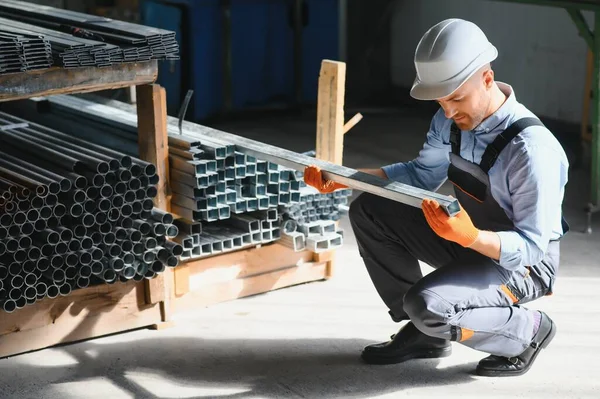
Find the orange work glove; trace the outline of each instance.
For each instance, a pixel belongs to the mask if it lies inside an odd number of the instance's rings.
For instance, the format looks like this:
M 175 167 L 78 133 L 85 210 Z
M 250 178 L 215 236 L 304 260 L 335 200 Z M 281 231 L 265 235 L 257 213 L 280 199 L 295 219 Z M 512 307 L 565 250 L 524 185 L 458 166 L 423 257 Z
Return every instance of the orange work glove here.
M 457 216 L 449 217 L 435 200 L 425 199 L 422 204 L 422 208 L 427 222 L 437 235 L 447 240 L 455 242 L 465 247 L 470 247 L 477 239 L 480 231 L 474 226 L 469 216 L 465 210 L 461 208 Z
M 321 169 L 316 166 L 312 165 L 305 168 L 304 173 L 304 181 L 306 184 L 315 188 L 321 193 L 329 193 L 342 188 L 347 188 L 347 186 L 335 182 L 331 180 L 323 180 Z

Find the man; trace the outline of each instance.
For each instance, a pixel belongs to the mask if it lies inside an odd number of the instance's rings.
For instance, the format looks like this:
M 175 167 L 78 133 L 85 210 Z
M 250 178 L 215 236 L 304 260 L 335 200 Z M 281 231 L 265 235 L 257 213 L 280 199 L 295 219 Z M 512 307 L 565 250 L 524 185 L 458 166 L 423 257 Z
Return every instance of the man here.
M 568 161 L 560 144 L 535 116 L 518 102 L 511 86 L 495 81 L 490 64 L 497 56 L 497 50 L 474 23 L 458 19 L 448 19 L 427 30 L 417 47 L 414 59 L 417 75 L 410 94 L 418 100 L 436 100 L 441 107 L 433 118 L 423 149 L 415 160 L 365 172 L 432 191 L 437 190 L 448 178 L 453 184 L 462 211 L 449 218 L 434 200 L 424 200 L 421 209 L 365 193 L 351 203 L 350 218 L 360 252 L 373 282 L 394 321 L 410 320 L 389 342 L 366 346 L 361 357 L 370 364 L 400 363 L 409 359 L 446 357 L 451 354 L 451 340 L 490 354 L 478 363 L 477 374 L 488 376 L 511 376 L 523 374 L 529 370 L 540 351 L 550 343 L 557 327 L 545 313 L 528 309 L 520 305 L 551 293 L 559 263 L 559 239 L 569 230 L 562 218 L 562 200 L 567 179 Z M 324 181 L 318 168 L 310 167 L 305 170 L 305 181 L 324 193 L 342 186 L 332 181 Z M 436 270 L 423 277 L 417 260 L 430 264 Z

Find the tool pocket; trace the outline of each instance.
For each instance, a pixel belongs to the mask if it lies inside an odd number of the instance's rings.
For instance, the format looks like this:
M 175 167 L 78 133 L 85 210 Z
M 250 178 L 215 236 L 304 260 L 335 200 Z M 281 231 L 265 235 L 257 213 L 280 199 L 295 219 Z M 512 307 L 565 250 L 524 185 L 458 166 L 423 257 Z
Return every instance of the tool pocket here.
M 499 289 L 505 298 L 508 305 L 513 305 L 519 303 L 525 303 L 533 300 L 545 295 L 547 290 L 541 282 L 537 278 L 533 278 L 528 267 L 524 267 L 518 271 L 513 272 L 510 279 L 506 283 L 499 286 Z

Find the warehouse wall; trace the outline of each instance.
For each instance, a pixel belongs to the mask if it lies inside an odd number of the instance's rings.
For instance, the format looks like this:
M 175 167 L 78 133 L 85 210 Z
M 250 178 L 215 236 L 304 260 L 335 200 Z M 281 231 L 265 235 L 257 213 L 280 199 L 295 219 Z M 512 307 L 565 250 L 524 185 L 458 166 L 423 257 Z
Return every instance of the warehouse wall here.
M 577 29 L 564 9 L 531 5 L 515 4 L 489 0 L 423 0 L 419 1 L 397 0 L 391 22 L 391 67 L 392 85 L 408 89 L 412 84 L 414 76 L 413 56 L 415 47 L 423 33 L 434 24 L 446 18 L 456 17 L 470 20 L 479 25 L 499 51 L 499 57 L 494 64 L 497 80 L 507 82 L 515 88 L 518 99 L 538 115 L 568 122 L 580 123 L 581 118 L 587 49 L 584 40 L 578 36 Z M 585 15 L 590 24 L 591 15 Z

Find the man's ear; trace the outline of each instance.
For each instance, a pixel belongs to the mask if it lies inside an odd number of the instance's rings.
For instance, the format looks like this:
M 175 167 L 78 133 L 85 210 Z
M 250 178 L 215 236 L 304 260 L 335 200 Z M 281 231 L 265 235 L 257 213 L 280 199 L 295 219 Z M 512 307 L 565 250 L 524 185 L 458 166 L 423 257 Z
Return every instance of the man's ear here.
M 484 84 L 487 89 L 491 89 L 493 87 L 494 79 L 494 71 L 491 69 L 486 69 L 483 73 L 483 80 Z

